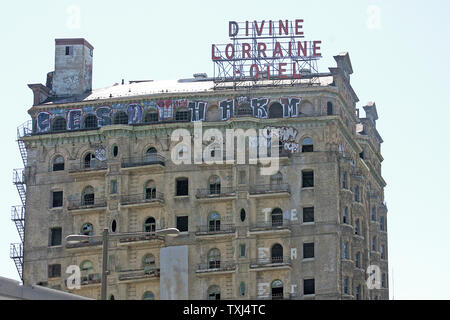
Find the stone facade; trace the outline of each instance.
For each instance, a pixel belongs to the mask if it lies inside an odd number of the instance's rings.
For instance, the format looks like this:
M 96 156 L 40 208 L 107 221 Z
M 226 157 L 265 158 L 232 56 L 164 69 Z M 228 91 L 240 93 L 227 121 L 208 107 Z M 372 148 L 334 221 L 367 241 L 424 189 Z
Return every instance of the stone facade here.
M 48 101 L 32 107 L 29 112 L 34 122 L 33 132 L 21 137 L 27 149 L 27 165 L 25 169 L 26 201 L 23 279 L 26 284 L 41 283 L 90 298 L 100 298 L 101 243 L 93 241 L 79 246 L 66 243 L 65 236 L 86 231 L 82 226 L 92 226 L 91 234 L 100 235 L 105 227 L 112 234 L 179 227 L 177 217 L 188 216 L 188 230 L 175 237 L 117 237 L 109 241 L 109 257 L 108 296 L 113 295 L 115 299 L 167 298 L 167 283 L 160 283 L 164 267 L 160 262 L 163 248 L 187 246 L 187 270 L 181 280 L 186 287 L 189 299 L 221 298 L 226 299 L 389 299 L 386 218 L 387 211 L 384 201 L 384 181 L 381 175 L 380 137 L 375 126 L 377 115 L 374 102 L 365 106 L 366 118 L 359 118 L 356 111 L 357 97 L 349 85 L 348 54 L 335 57 L 338 63 L 316 86 L 302 84 L 248 89 L 198 90 L 174 90 L 123 97 L 107 96 L 97 100 L 84 99 L 68 102 Z M 203 133 L 213 127 L 224 133 L 226 129 L 261 129 L 269 127 L 290 128 L 296 133 L 291 142 L 299 147 L 294 150 L 281 147 L 279 173 L 271 176 L 261 174 L 262 164 L 236 164 L 173 164 L 172 152 L 179 142 L 170 140 L 174 130 L 183 128 L 193 133 L 195 122 L 181 120 L 149 122 L 145 120 L 152 101 L 177 101 L 205 101 L 205 116 L 202 122 Z M 267 97 L 268 116 L 240 115 L 236 104 L 230 117 L 224 120 L 217 117 L 222 100 Z M 49 117 L 50 128 L 38 133 L 37 117 L 39 113 L 62 114 L 74 109 L 83 109 L 79 130 L 54 130 L 53 118 Z M 128 114 L 128 123 L 114 124 L 115 106 L 143 105 L 142 119 L 134 123 Z M 102 106 L 113 106 L 112 123 L 86 128 L 86 116 Z M 299 97 L 297 111 L 288 117 L 270 114 L 271 105 L 287 97 Z M 81 290 L 67 290 L 65 269 L 71 265 L 84 266 Z M 379 266 L 382 288 L 369 290 L 366 284 L 369 265 Z M 176 195 L 178 178 L 188 178 L 188 195 Z M 61 242 L 52 238 L 53 228 L 61 228 Z M 50 265 L 60 265 L 60 273 L 50 275 Z M 62 203 L 54 202 L 58 191 L 62 191 Z M 61 156 L 64 160 L 64 168 L 56 166 Z M 98 156 L 93 161 L 88 153 Z

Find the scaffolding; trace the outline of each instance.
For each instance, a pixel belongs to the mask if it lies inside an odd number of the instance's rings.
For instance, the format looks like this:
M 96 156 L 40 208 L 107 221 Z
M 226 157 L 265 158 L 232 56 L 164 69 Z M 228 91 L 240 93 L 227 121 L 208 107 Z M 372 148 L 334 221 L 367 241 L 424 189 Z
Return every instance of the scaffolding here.
M 28 163 L 26 145 L 22 138 L 32 134 L 32 123 L 30 119 L 17 128 L 17 141 L 19 149 L 24 166 L 24 168 L 16 169 L 13 170 L 13 183 L 16 185 L 22 205 L 12 206 L 11 211 L 11 220 L 15 223 L 21 242 L 19 243 L 12 243 L 10 246 L 10 257 L 14 262 L 17 270 L 23 283 L 23 264 L 24 260 L 23 251 L 25 232 L 25 219 L 26 197 L 26 183 L 25 174 Z

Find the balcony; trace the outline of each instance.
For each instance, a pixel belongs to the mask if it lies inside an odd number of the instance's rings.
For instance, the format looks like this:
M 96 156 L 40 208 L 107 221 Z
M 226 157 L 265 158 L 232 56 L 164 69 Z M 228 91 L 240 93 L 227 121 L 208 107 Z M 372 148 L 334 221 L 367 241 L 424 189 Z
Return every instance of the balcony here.
M 122 245 L 129 246 L 137 246 L 141 245 L 146 246 L 152 245 L 153 246 L 159 246 L 164 242 L 164 238 L 163 236 L 153 235 L 135 235 L 131 236 L 125 236 L 119 239 L 119 245 L 124 246 Z
M 88 240 L 88 241 L 76 243 L 66 243 L 66 249 L 73 251 L 77 249 L 81 249 L 78 251 L 85 251 L 89 249 L 100 250 L 102 249 L 102 241 L 98 241 Z
M 254 259 L 250 261 L 250 271 L 262 271 L 284 269 L 291 269 L 291 261 L 290 257 L 285 257 L 273 256 L 275 257 L 262 258 Z
M 80 282 L 81 286 L 94 285 L 100 285 L 101 283 L 101 278 L 99 273 L 94 273 L 96 274 L 90 274 L 83 276 L 81 276 Z
M 93 199 L 85 200 L 81 199 L 75 200 L 68 200 L 68 210 L 73 214 L 88 212 L 100 212 L 106 210 L 106 199 L 102 198 L 98 198 L 96 197 Z
M 194 234 L 198 237 L 207 238 L 226 237 L 230 237 L 234 236 L 235 232 L 235 226 L 231 224 L 217 224 L 217 223 L 213 225 L 205 225 L 199 226 L 197 232 Z
M 221 200 L 235 199 L 236 197 L 236 193 L 234 187 L 225 187 L 217 186 L 217 187 L 205 189 L 197 189 L 196 198 L 199 200 L 210 200 L 214 201 Z
M 290 233 L 291 231 L 291 221 L 289 220 L 272 220 L 274 221 L 265 222 L 261 222 L 251 225 L 249 230 L 249 234 L 263 234 L 284 233 Z
M 249 193 L 251 197 L 290 197 L 290 189 L 288 184 L 267 184 L 263 185 L 255 185 L 250 187 Z
M 121 206 L 128 207 L 143 207 L 162 206 L 164 203 L 164 194 L 160 192 L 153 192 L 151 193 L 144 193 L 132 195 L 125 195 L 121 196 L 120 202 Z
M 159 281 L 160 275 L 160 268 L 158 268 L 153 266 L 151 267 L 146 267 L 141 269 L 127 270 L 121 270 L 119 276 L 119 281 L 122 282 L 134 282 L 138 281 L 157 280 Z
M 206 275 L 210 275 L 227 274 L 234 273 L 236 269 L 236 263 L 233 261 L 226 262 L 218 260 L 216 261 L 209 261 L 208 263 L 200 264 L 197 267 L 197 268 L 196 272 L 198 276 Z
M 71 165 L 69 169 L 68 173 L 73 176 L 82 176 L 88 173 L 89 173 L 89 177 L 92 177 L 92 175 L 103 175 L 106 173 L 107 167 L 107 162 L 105 161 L 97 161 L 96 159 L 92 159 L 92 160 L 88 162 L 76 163 Z
M 166 158 L 160 155 L 155 153 L 156 154 L 150 154 L 143 156 L 123 158 L 121 164 L 121 168 L 127 170 L 148 171 L 149 168 L 154 168 L 152 169 L 160 170 L 165 167 Z

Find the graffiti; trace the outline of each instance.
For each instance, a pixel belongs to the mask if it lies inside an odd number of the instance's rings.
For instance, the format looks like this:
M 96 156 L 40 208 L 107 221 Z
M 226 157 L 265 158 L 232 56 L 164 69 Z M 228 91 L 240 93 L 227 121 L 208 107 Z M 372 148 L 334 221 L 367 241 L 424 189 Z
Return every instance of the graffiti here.
M 231 100 L 224 100 L 219 102 L 219 106 L 222 110 L 222 120 L 228 120 L 233 114 L 234 116 L 235 104 L 235 100 L 233 99 Z
M 142 118 L 143 111 L 141 106 L 138 104 L 131 104 L 127 106 L 128 114 L 128 122 L 129 124 L 133 124 L 141 122 Z
M 102 161 L 106 160 L 106 151 L 105 147 L 101 146 L 95 149 L 95 153 L 96 159 L 100 160 L 98 161 Z
M 265 137 L 268 141 L 268 143 L 271 139 L 272 137 L 272 131 L 276 129 L 279 130 L 279 141 L 281 145 L 282 143 L 284 150 L 285 150 L 291 153 L 295 153 L 299 150 L 299 146 L 295 139 L 296 139 L 298 132 L 297 130 L 291 127 L 265 127 L 263 131 L 264 138 Z
M 40 112 L 37 116 L 37 131 L 40 133 L 42 133 L 50 131 L 50 122 L 52 115 L 51 113 L 47 112 L 43 111 L 45 112 Z
M 73 109 L 68 111 L 67 122 L 67 127 L 69 130 L 73 130 L 80 129 L 81 127 L 81 120 L 83 111 L 80 109 Z
M 190 109 L 191 113 L 191 121 L 203 121 L 205 120 L 207 104 L 206 102 L 202 102 L 198 101 L 200 102 L 189 102 L 188 107 Z
M 164 120 L 169 120 L 173 119 L 173 109 L 172 100 L 157 100 L 156 103 L 158 110 L 159 115 L 159 119 Z
M 111 125 L 112 123 L 112 117 L 111 119 L 112 109 L 108 106 L 103 106 L 96 109 L 96 113 L 98 120 L 98 126 L 101 127 L 107 125 Z
M 188 106 L 188 100 L 186 99 L 177 99 L 172 101 L 172 105 L 174 109 L 186 107 Z
M 293 97 L 285 97 L 287 98 L 282 98 L 281 97 L 280 102 L 283 107 L 283 117 L 297 117 L 298 115 L 299 109 L 298 107 L 301 100 L 301 98 Z
M 266 98 L 255 98 L 251 100 L 251 105 L 253 109 L 253 115 L 258 118 L 267 118 L 268 116 L 267 107 L 269 100 Z

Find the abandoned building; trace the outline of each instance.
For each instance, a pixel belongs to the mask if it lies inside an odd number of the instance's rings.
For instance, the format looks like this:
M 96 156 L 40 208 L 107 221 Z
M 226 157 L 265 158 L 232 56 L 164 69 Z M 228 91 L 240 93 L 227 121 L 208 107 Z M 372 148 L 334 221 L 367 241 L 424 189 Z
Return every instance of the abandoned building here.
M 55 69 L 47 75 L 47 84 L 30 84 L 34 97 L 33 106 L 27 111 L 32 118 L 17 129 L 19 147 L 25 168 L 14 170 L 13 181 L 19 191 L 21 204 L 12 208 L 12 218 L 23 242 L 11 245 L 11 256 L 25 285 L 41 285 L 98 300 L 101 293 L 102 241 L 97 239 L 76 243 L 65 241 L 68 234 L 99 235 L 107 228 L 111 236 L 108 252 L 107 299 L 389 299 L 387 236 L 387 209 L 384 199 L 385 182 L 381 175 L 381 138 L 376 128 L 377 110 L 375 102 L 364 104 L 365 117 L 361 117 L 356 105 L 359 100 L 350 84 L 352 67 L 348 53 L 335 55 L 336 65 L 313 80 L 301 79 L 294 83 L 277 80 L 276 85 L 247 88 L 236 86 L 217 88 L 213 80 L 201 73 L 190 79 L 167 81 L 120 81 L 109 88 L 92 89 L 93 46 L 84 39 L 55 39 Z M 272 175 L 261 174 L 263 163 L 208 163 L 203 161 L 175 164 L 173 160 L 174 149 L 179 142 L 170 138 L 175 130 L 184 129 L 192 133 L 199 122 L 205 133 L 209 128 L 224 133 L 228 130 L 279 128 L 279 169 Z M 211 145 L 203 141 L 204 154 L 225 158 L 224 142 L 216 141 Z M 68 289 L 67 282 L 69 266 L 79 266 L 81 278 L 79 289 Z M 178 228 L 179 236 L 142 235 L 138 232 L 153 232 L 167 228 Z M 379 286 L 368 286 L 370 266 L 378 266 Z

